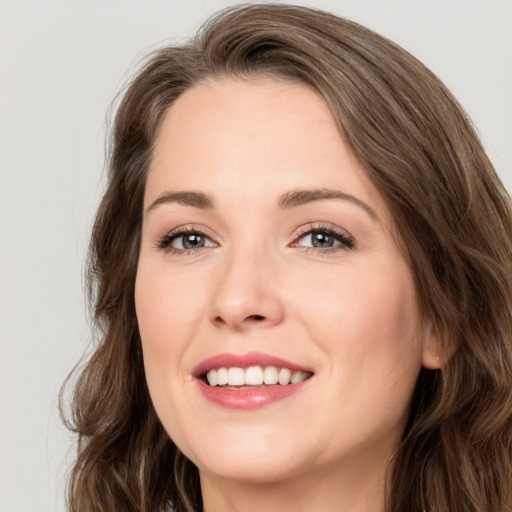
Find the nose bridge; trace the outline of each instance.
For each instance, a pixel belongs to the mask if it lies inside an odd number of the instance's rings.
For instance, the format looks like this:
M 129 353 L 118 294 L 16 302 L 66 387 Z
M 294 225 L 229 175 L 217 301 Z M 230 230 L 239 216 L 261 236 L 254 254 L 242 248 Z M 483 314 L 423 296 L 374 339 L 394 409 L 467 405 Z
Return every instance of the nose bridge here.
M 264 244 L 256 244 L 251 242 L 231 247 L 228 251 L 219 272 L 211 303 L 211 320 L 218 325 L 224 325 L 236 329 L 252 326 L 272 325 L 281 322 L 283 315 L 283 309 L 278 292 L 274 285 L 273 275 L 276 270 L 277 261 Z

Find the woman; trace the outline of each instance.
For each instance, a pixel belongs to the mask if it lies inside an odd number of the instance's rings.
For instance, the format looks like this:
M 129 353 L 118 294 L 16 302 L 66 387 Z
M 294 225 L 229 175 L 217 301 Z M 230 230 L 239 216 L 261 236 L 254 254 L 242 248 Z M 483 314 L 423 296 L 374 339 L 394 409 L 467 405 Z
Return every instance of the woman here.
M 255 5 L 227 10 L 209 22 L 189 44 L 158 50 L 127 87 L 115 118 L 108 187 L 96 217 L 90 252 L 90 290 L 102 338 L 77 380 L 71 428 L 79 435 L 78 457 L 69 483 L 70 510 L 197 511 L 233 510 L 472 511 L 512 511 L 511 475 L 512 349 L 512 219 L 510 201 L 464 112 L 439 80 L 404 50 L 367 29 L 324 12 L 284 5 Z

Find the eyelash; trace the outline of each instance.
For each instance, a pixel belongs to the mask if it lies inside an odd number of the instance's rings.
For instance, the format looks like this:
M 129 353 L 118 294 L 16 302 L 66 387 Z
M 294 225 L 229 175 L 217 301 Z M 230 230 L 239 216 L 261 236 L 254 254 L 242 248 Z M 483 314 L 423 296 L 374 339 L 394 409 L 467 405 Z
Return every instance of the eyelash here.
M 301 248 L 307 253 L 312 251 L 318 254 L 327 254 L 344 250 L 353 249 L 355 242 L 352 236 L 338 228 L 334 226 L 329 226 L 321 224 L 317 225 L 311 224 L 300 229 L 291 245 L 293 247 L 302 247 L 298 245 L 298 241 L 308 235 L 315 233 L 319 233 L 326 234 L 333 237 L 337 241 L 341 243 L 336 246 L 327 248 L 305 247 Z
M 353 249 L 355 243 L 353 237 L 347 233 L 333 226 L 319 225 L 311 224 L 300 229 L 296 234 L 294 240 L 290 245 L 292 247 L 301 247 L 304 252 L 309 253 L 312 251 L 317 254 L 326 254 L 346 250 Z M 204 232 L 204 230 L 193 226 L 188 226 L 175 229 L 158 240 L 156 247 L 161 250 L 173 255 L 190 255 L 197 254 L 197 251 L 206 247 L 186 249 L 179 249 L 171 246 L 172 242 L 181 236 L 193 234 L 201 236 L 211 241 L 213 241 L 211 236 Z M 340 244 L 335 246 L 326 248 L 307 247 L 298 245 L 298 242 L 303 238 L 314 233 L 322 233 L 333 237 Z M 213 247 L 217 245 L 215 241 Z
M 173 241 L 181 236 L 193 234 L 201 236 L 209 240 L 213 238 L 203 230 L 194 226 L 184 226 L 186 227 L 181 227 L 174 230 L 164 236 L 157 242 L 156 247 L 159 249 L 174 255 L 189 255 L 196 254 L 198 249 L 180 249 L 172 247 L 171 245 Z

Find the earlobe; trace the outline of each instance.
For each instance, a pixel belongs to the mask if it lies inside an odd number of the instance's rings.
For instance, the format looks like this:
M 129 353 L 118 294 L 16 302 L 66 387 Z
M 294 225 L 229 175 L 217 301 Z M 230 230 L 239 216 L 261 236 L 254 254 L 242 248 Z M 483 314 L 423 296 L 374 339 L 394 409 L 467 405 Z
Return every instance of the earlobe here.
M 454 351 L 444 345 L 441 341 L 442 338 L 440 334 L 433 324 L 430 320 L 426 328 L 423 350 L 422 364 L 426 369 L 435 370 L 441 369 L 448 362 Z
M 435 370 L 439 369 L 443 366 L 444 362 L 442 360 L 441 356 L 435 351 L 429 349 L 429 348 L 425 347 L 423 354 L 422 364 L 426 369 Z

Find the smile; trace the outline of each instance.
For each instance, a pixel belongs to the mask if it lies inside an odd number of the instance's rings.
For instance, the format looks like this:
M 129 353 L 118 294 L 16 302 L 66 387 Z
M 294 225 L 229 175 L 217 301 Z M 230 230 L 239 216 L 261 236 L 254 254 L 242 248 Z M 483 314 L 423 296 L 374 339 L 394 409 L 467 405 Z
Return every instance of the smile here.
M 236 354 L 221 354 L 205 360 L 192 372 L 203 396 L 209 401 L 218 406 L 229 409 L 235 409 L 245 411 L 257 409 L 286 398 L 300 391 L 311 379 L 314 373 L 310 369 L 288 361 L 266 354 L 254 352 L 250 352 L 242 355 Z
M 251 386 L 274 385 L 287 385 L 300 383 L 312 375 L 311 372 L 301 371 L 293 371 L 286 367 L 281 368 L 274 366 L 253 366 L 246 368 L 235 367 L 212 369 L 206 373 L 206 380 L 210 386 L 224 386 L 237 388 Z

